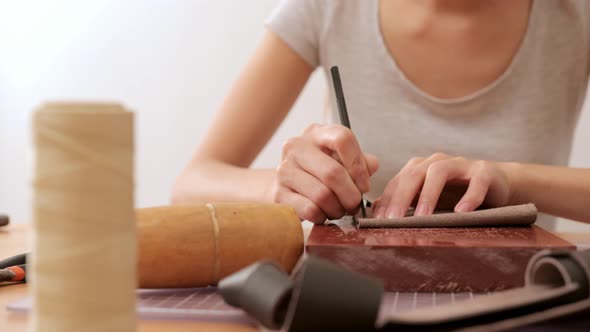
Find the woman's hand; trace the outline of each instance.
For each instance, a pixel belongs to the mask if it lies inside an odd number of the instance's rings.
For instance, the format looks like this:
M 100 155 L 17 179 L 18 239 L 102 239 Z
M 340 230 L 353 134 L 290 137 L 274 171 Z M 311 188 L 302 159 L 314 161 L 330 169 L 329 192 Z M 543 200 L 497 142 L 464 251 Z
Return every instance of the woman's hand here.
M 293 206 L 300 218 L 317 223 L 322 223 L 327 219 L 335 219 L 340 218 L 346 213 L 352 214 L 357 211 L 361 200 L 361 194 L 369 191 L 369 177 L 378 169 L 378 162 L 375 156 L 362 153 L 359 144 L 350 129 L 340 125 L 321 125 L 313 124 L 306 129 L 302 135 L 288 140 L 283 146 L 281 163 L 277 169 L 270 193 L 274 202 Z
M 412 158 L 387 185 L 382 196 L 374 202 L 373 216 L 392 218 L 404 216 L 414 200 L 419 195 L 414 215 L 419 216 L 432 214 L 436 206 L 444 200 L 448 202 L 443 191 L 446 185 L 467 187 L 463 191 L 462 196 L 454 200 L 454 212 L 465 212 L 472 211 L 483 204 L 495 207 L 507 205 L 511 195 L 511 182 L 508 172 L 496 163 L 482 160 L 470 160 L 460 157 L 451 157 L 441 153 L 437 153 L 427 158 Z

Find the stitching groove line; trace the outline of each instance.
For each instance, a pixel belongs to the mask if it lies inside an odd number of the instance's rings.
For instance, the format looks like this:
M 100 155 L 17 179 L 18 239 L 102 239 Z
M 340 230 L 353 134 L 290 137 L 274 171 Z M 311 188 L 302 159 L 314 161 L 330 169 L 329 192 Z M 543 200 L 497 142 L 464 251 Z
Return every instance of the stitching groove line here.
M 219 226 L 216 214 L 215 207 L 210 203 L 205 203 L 209 211 L 213 228 L 214 242 L 214 261 L 213 272 L 212 276 L 215 283 L 218 279 L 220 267 L 220 256 L 218 239 L 219 235 Z

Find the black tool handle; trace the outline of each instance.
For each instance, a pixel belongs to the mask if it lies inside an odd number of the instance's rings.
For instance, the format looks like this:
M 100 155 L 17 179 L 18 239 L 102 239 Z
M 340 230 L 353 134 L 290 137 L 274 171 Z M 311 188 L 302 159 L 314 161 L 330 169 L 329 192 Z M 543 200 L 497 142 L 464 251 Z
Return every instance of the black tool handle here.
M 346 126 L 347 128 L 351 129 L 351 127 L 349 119 L 345 100 L 339 70 L 337 66 L 331 67 L 331 71 L 334 89 L 336 97 L 337 104 L 340 120 L 342 125 Z
M 10 220 L 11 219 L 7 216 L 9 215 L 1 214 L 0 215 L 0 226 L 4 226 L 9 224 Z
M 10 257 L 0 261 L 0 269 L 2 269 L 13 266 L 22 265 L 27 263 L 27 253 L 23 253 L 12 257 Z
M 339 115 L 342 126 L 343 125 L 350 129 L 351 127 L 347 109 L 343 90 L 339 71 L 338 66 L 332 66 L 330 70 L 331 70 L 332 80 L 336 98 Z M 362 217 L 366 219 L 366 212 L 364 198 L 362 195 L 360 205 Z

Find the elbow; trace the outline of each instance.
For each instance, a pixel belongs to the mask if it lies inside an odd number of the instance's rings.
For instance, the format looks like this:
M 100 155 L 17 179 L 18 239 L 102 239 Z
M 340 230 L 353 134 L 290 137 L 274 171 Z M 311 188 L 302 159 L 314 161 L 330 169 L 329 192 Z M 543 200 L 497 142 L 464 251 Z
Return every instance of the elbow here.
M 196 194 L 190 190 L 189 180 L 186 169 L 178 176 L 173 185 L 170 195 L 169 201 L 170 205 L 181 205 L 194 204 L 196 200 Z
M 179 176 L 176 180 L 172 187 L 172 188 L 169 201 L 171 206 L 172 205 L 182 205 L 185 200 L 187 195 L 184 191 L 182 184 L 182 176 Z
M 175 184 L 172 190 L 169 201 L 170 205 L 182 205 L 185 200 L 185 195 L 181 194 L 183 193 L 177 189 L 176 184 Z
M 200 166 L 196 166 L 194 162 L 189 163 L 181 172 L 173 183 L 169 198 L 170 205 L 184 205 L 204 203 L 211 199 L 211 195 L 210 186 L 209 180 L 211 176 L 207 170 L 206 161 L 199 161 Z

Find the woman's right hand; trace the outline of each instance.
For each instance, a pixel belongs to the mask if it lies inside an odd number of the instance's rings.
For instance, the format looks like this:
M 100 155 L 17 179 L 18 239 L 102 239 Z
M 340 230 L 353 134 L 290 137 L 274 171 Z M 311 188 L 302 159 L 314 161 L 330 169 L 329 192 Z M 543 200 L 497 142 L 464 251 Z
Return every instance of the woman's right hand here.
M 362 152 L 358 142 L 350 129 L 340 125 L 325 125 L 311 124 L 301 136 L 289 139 L 283 146 L 281 163 L 277 169 L 270 193 L 274 202 L 292 206 L 301 219 L 311 221 L 315 223 L 322 223 L 327 219 L 338 219 L 347 213 L 352 214 L 356 213 L 360 205 L 362 193 L 369 192 L 369 177 L 378 170 L 378 162 L 376 157 Z

